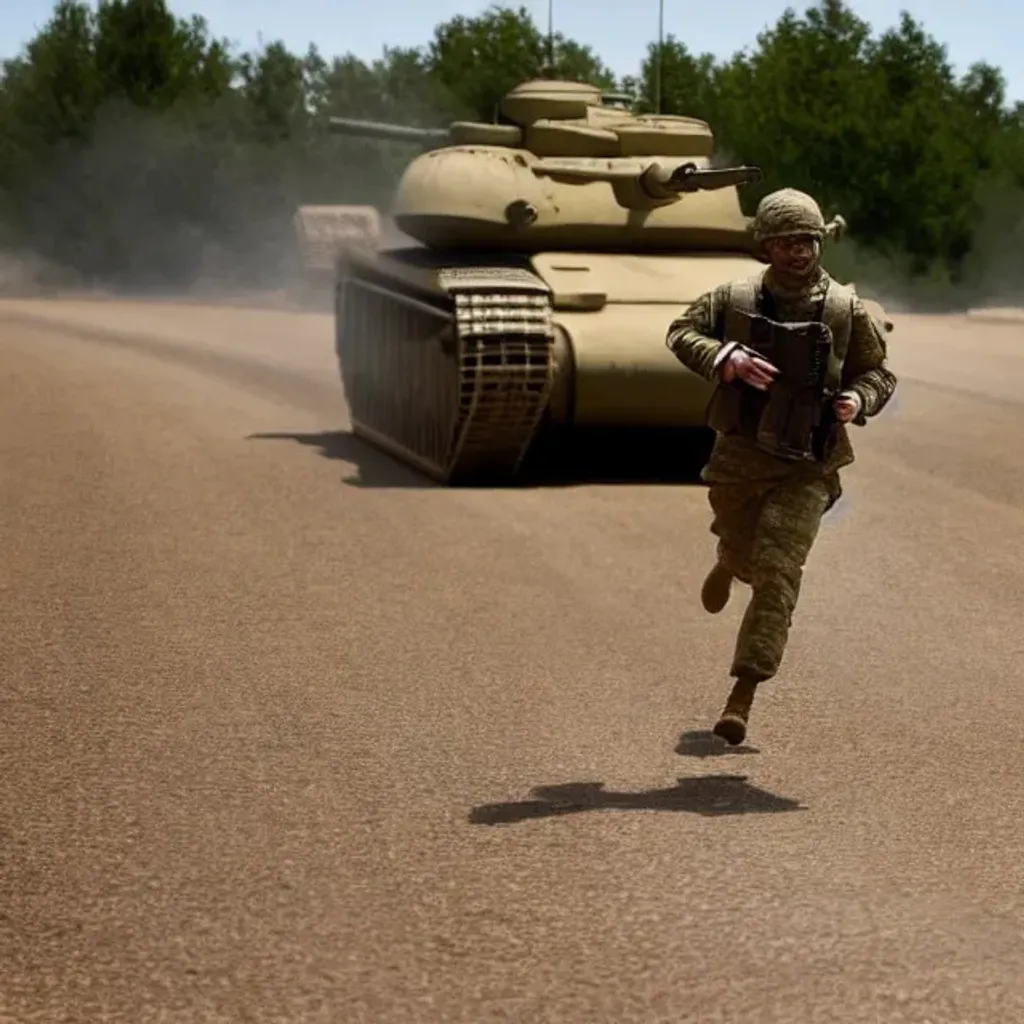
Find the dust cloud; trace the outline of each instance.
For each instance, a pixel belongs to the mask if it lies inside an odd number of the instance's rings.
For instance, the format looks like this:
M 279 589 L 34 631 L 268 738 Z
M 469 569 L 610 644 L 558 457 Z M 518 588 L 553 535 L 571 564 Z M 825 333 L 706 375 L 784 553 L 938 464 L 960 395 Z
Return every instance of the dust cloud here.
M 955 280 L 939 274 L 930 276 L 912 273 L 908 260 L 870 251 L 858 244 L 856 237 L 848 237 L 827 247 L 824 262 L 829 271 L 841 280 L 855 282 L 860 293 L 882 303 L 890 313 L 970 313 L 979 317 L 997 309 L 1001 318 L 1024 318 L 1024 191 L 1010 186 L 987 185 L 979 192 L 971 247 Z
M 394 184 L 415 149 L 402 145 L 335 137 L 269 144 L 240 140 L 238 132 L 229 132 L 230 111 L 211 108 L 200 123 L 171 111 L 158 116 L 115 103 L 102 111 L 90 144 L 61 148 L 19 202 L 18 223 L 13 231 L 0 224 L 0 295 L 80 294 L 212 302 L 289 304 L 304 287 L 304 267 L 292 218 L 300 205 L 368 204 L 386 214 Z M 957 282 L 914 275 L 904 261 L 865 250 L 853 235 L 826 247 L 825 264 L 839 279 L 856 283 L 861 294 L 881 302 L 891 313 L 958 312 L 980 307 L 1024 307 L 1024 191 L 992 187 L 981 197 L 974 244 Z M 410 244 L 382 215 L 383 245 Z M 417 110 L 399 121 L 423 124 L 422 98 Z M 724 151 L 712 161 L 717 166 L 734 162 Z
M 394 177 L 389 168 L 412 154 L 387 144 L 374 147 L 359 139 L 318 138 L 293 144 L 244 142 L 223 129 L 225 113 L 213 109 L 199 126 L 172 112 L 157 117 L 126 105 L 112 105 L 102 111 L 88 145 L 66 145 L 53 152 L 45 170 L 19 198 L 14 223 L 0 226 L 0 295 L 87 295 L 113 297 L 277 304 L 302 291 L 304 267 L 293 219 L 300 205 L 367 204 L 387 209 Z

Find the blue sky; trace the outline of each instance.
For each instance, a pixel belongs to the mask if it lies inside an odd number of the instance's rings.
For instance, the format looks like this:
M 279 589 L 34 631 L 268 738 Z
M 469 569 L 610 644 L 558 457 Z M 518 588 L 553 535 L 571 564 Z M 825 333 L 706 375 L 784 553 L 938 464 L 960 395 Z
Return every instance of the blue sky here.
M 351 52 L 366 60 L 379 55 L 384 45 L 413 46 L 427 42 L 436 23 L 454 15 L 478 13 L 491 5 L 487 0 L 213 0 L 172 0 L 171 6 L 182 15 L 203 14 L 216 36 L 227 36 L 244 48 L 281 38 L 292 50 L 303 50 L 313 40 L 326 56 Z M 1024 36 L 1024 5 L 1010 0 L 855 0 L 850 6 L 879 31 L 898 22 L 900 9 L 906 9 L 946 46 L 959 71 L 981 58 L 1002 68 L 1011 100 L 1024 100 L 1024 58 L 1021 54 L 1021 40 Z M 648 41 L 657 36 L 658 0 L 554 0 L 556 29 L 593 47 L 618 74 L 635 73 Z M 753 43 L 759 30 L 773 23 L 788 5 L 785 0 L 718 0 L 713 4 L 698 4 L 691 0 L 664 0 L 666 32 L 674 34 L 694 50 L 726 56 Z M 52 8 L 51 0 L 0 0 L 0 56 L 11 56 L 45 23 Z M 548 0 L 512 0 L 512 6 L 525 6 L 542 26 L 547 24 Z M 802 11 L 808 4 L 800 2 L 791 5 Z

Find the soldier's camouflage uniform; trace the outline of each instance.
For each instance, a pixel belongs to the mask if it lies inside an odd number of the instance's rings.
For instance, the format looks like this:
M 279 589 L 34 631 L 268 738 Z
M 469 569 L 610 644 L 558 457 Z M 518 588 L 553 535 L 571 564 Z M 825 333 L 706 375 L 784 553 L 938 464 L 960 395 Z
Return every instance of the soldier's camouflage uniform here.
M 712 531 L 718 538 L 718 563 L 721 570 L 752 587 L 752 595 L 738 634 L 730 675 L 756 684 L 775 677 L 783 656 L 806 561 L 817 535 L 822 517 L 841 496 L 840 470 L 855 460 L 846 424 L 836 423 L 832 443 L 821 461 L 783 459 L 761 449 L 751 436 L 719 432 L 702 478 L 709 486 L 708 495 L 713 514 Z M 707 380 L 718 382 L 720 367 L 736 343 L 725 337 L 726 312 L 738 286 L 753 291 L 762 285 L 771 299 L 773 320 L 785 323 L 819 320 L 827 289 L 847 298 L 848 340 L 839 378 L 839 390 L 857 394 L 862 405 L 852 423 L 862 425 L 884 407 L 895 390 L 896 378 L 886 365 L 884 326 L 876 322 L 853 291 L 841 287 L 820 267 L 800 291 L 788 291 L 779 284 L 769 266 L 751 281 L 722 285 L 697 299 L 669 328 L 666 344 L 684 365 Z

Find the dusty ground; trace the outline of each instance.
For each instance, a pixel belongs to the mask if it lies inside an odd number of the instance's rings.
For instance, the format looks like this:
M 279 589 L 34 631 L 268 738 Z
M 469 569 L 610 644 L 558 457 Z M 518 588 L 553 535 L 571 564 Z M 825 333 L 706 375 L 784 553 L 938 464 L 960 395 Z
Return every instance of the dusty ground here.
M 784 672 L 754 713 L 750 749 L 723 757 L 686 732 L 707 728 L 719 706 L 741 601 L 713 620 L 700 610 L 696 591 L 712 550 L 704 492 L 692 486 L 602 485 L 471 491 L 438 490 L 348 438 L 327 323 L 322 316 L 152 304 L 8 302 L 0 304 L 0 609 L 4 639 L 0 706 L 0 1020 L 14 1022 L 454 1024 L 665 1024 L 755 1021 L 759 1024 L 980 1024 L 1024 1020 L 1024 718 L 1020 710 L 1024 601 L 1024 325 L 901 317 L 891 351 L 902 385 L 892 412 L 857 434 L 859 461 L 812 558 Z

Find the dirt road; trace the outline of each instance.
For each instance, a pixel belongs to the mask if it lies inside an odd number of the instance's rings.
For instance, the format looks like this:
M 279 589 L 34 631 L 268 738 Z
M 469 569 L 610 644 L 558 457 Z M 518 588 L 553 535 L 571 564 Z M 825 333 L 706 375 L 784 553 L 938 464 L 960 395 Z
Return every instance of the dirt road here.
M 891 347 L 901 386 L 893 410 L 856 435 L 859 460 L 812 557 L 784 671 L 754 711 L 749 750 L 719 756 L 698 736 L 718 711 L 742 600 L 712 619 L 699 609 L 698 586 L 712 552 L 705 493 L 697 486 L 593 485 L 474 491 L 437 489 L 349 439 L 326 317 L 164 304 L 7 302 L 0 304 L 0 618 L 3 624 L 0 780 L 0 1021 L 201 1024 L 665 1024 L 755 1021 L 759 1024 L 991 1024 L 1024 1019 L 1024 716 L 1021 711 L 1024 598 L 1024 325 L 901 317 Z

